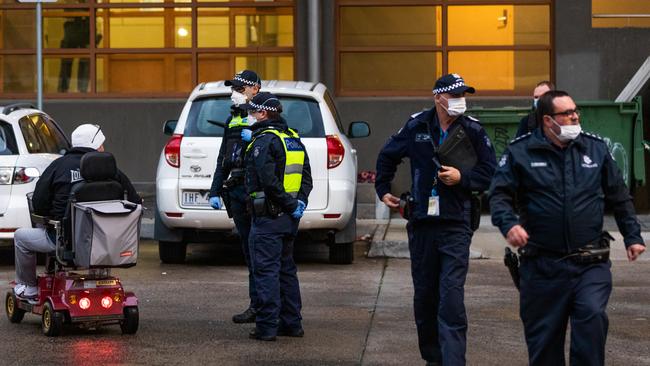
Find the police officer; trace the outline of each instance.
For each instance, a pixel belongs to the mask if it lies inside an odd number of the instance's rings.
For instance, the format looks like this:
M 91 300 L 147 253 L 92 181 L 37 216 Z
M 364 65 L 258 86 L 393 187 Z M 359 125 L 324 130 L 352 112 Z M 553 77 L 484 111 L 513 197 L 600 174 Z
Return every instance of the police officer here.
M 533 93 L 533 103 L 532 107 L 531 112 L 520 120 L 517 132 L 516 133 L 516 137 L 524 135 L 538 127 L 536 120 L 536 114 L 537 104 L 541 96 L 548 91 L 556 88 L 553 83 L 549 81 L 541 81 L 535 86 Z
M 565 365 L 564 346 L 567 321 L 571 324 L 570 364 L 575 365 L 603 365 L 605 358 L 604 350 L 608 326 L 606 307 L 612 288 L 610 265 L 608 254 L 609 244 L 602 232 L 604 207 L 606 203 L 612 206 L 618 227 L 623 235 L 629 261 L 634 261 L 645 249 L 631 199 L 620 172 L 609 152 L 606 143 L 598 137 L 581 131 L 579 113 L 572 98 L 564 91 L 549 91 L 541 97 L 538 106 L 538 119 L 542 127 L 513 141 L 502 156 L 490 189 L 489 198 L 493 224 L 498 227 L 510 245 L 520 248 L 520 313 L 524 326 L 530 365 Z M 518 218 L 513 208 L 513 201 L 516 194 L 522 199 L 521 214 Z
M 464 115 L 466 105 L 464 96 L 466 92 L 475 93 L 475 88 L 466 85 L 463 79 L 457 74 L 448 74 L 438 79 L 433 90 L 435 107 L 413 115 L 398 133 L 390 138 L 379 154 L 377 164 L 376 190 L 379 197 L 389 207 L 397 208 L 401 200 L 392 194 L 390 184 L 402 159 L 408 156 L 411 164 L 413 206 L 407 227 L 414 288 L 414 308 L 421 356 L 428 364 L 461 365 L 465 364 L 467 322 L 464 305 L 464 284 L 468 268 L 469 250 L 472 233 L 470 226 L 470 200 L 472 191 L 482 191 L 487 189 L 496 164 L 494 150 L 485 131 L 476 119 Z M 463 128 L 476 154 L 477 162 L 472 168 L 459 169 L 452 166 L 439 165 L 437 150 L 448 135 L 458 128 Z
M 260 91 L 261 81 L 256 72 L 249 70 L 243 70 L 235 75 L 232 80 L 226 80 L 224 84 L 231 87 L 232 91 L 231 99 L 233 103 L 231 107 L 231 114 L 226 121 L 224 135 L 217 160 L 217 164 L 211 186 L 209 202 L 214 209 L 221 209 L 221 196 L 227 207 L 229 216 L 233 218 L 238 233 L 240 237 L 242 248 L 249 272 L 249 296 L 250 300 L 248 308 L 243 312 L 232 317 L 234 323 L 253 323 L 255 319 L 257 296 L 253 279 L 248 240 L 251 222 L 251 217 L 246 208 L 247 197 L 244 186 L 244 155 L 247 144 L 241 137 L 241 130 L 248 128 L 247 111 L 240 106 L 244 104 Z
M 259 305 L 256 318 L 256 328 L 251 331 L 250 337 L 257 340 L 272 341 L 278 336 L 302 337 L 304 333 L 301 321 L 301 299 L 296 266 L 293 259 L 293 245 L 299 223 L 307 204 L 307 199 L 312 189 L 312 180 L 308 156 L 305 148 L 296 132 L 289 129 L 285 121 L 280 115 L 282 108 L 280 101 L 272 94 L 263 92 L 256 95 L 245 107 L 249 111 L 248 120 L 253 130 L 243 130 L 242 137 L 246 140 L 252 139 L 246 153 L 246 188 L 250 197 L 253 219 L 249 241 Z

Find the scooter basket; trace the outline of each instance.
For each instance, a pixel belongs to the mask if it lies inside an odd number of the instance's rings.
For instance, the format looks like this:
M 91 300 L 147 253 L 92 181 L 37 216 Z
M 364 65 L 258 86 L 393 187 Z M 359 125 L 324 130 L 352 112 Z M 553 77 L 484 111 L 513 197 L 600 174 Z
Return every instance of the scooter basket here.
M 74 264 L 79 267 L 87 268 L 108 267 L 129 267 L 135 265 L 137 261 L 140 232 L 140 225 L 142 214 L 142 206 L 123 200 L 113 201 L 79 202 L 73 205 L 73 220 L 72 224 L 73 240 Z

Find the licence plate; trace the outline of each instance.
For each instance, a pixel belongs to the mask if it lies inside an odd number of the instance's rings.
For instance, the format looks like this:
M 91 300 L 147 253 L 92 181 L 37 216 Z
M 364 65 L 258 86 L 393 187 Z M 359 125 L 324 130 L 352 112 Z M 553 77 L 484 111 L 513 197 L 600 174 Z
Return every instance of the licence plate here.
M 182 191 L 182 205 L 185 206 L 206 207 L 210 206 L 208 198 L 209 194 L 209 191 L 202 190 L 198 191 Z
M 113 286 L 117 285 L 117 281 L 115 280 L 99 280 L 101 281 L 96 281 L 96 286 Z

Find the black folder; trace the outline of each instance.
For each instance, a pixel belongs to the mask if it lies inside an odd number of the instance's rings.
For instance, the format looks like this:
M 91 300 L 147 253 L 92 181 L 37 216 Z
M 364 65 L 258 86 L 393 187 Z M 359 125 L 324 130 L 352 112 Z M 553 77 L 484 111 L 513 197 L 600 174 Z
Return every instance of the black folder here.
M 462 171 L 471 169 L 477 164 L 477 157 L 476 152 L 469 137 L 462 126 L 459 126 L 452 131 L 438 148 L 438 154 L 439 160 L 442 165 L 451 166 Z

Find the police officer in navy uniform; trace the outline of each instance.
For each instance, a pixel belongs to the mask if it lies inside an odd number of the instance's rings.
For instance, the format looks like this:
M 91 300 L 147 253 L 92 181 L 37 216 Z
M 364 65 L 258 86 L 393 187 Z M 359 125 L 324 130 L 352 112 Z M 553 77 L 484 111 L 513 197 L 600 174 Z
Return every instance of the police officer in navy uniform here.
M 244 155 L 247 143 L 241 140 L 241 130 L 248 128 L 247 116 L 248 112 L 240 106 L 244 104 L 260 91 L 261 79 L 253 70 L 243 70 L 235 75 L 232 80 L 226 80 L 224 84 L 231 87 L 232 91 L 231 99 L 233 103 L 231 107 L 231 114 L 227 120 L 210 191 L 210 204 L 215 209 L 221 209 L 221 196 L 228 207 L 228 213 L 232 217 L 241 241 L 242 248 L 249 272 L 249 296 L 250 300 L 248 308 L 243 312 L 232 317 L 234 323 L 253 323 L 255 319 L 257 296 L 252 275 L 252 269 L 248 244 L 248 240 L 251 223 L 251 217 L 246 208 L 247 197 L 244 185 Z
M 612 207 L 618 227 L 623 236 L 629 261 L 634 261 L 645 249 L 632 201 L 619 170 L 608 150 L 606 143 L 598 137 L 581 131 L 578 111 L 572 98 L 564 91 L 549 91 L 541 97 L 538 106 L 538 117 L 541 127 L 513 141 L 502 155 L 490 189 L 489 198 L 493 224 L 498 227 L 511 246 L 518 247 L 521 255 L 520 276 L 520 313 L 524 326 L 530 365 L 565 365 L 564 347 L 567 322 L 571 324 L 570 365 L 603 365 L 605 361 L 605 344 L 608 327 L 606 308 L 612 288 L 609 256 L 601 254 L 609 245 L 602 232 L 604 208 L 607 203 Z M 516 195 L 522 204 L 519 218 L 512 207 Z
M 476 119 L 465 115 L 465 92 L 474 93 L 475 89 L 467 85 L 458 74 L 448 74 L 437 80 L 433 89 L 435 104 L 433 108 L 412 116 L 398 133 L 390 138 L 379 154 L 377 164 L 376 190 L 379 197 L 389 207 L 397 208 L 401 200 L 391 193 L 391 182 L 398 166 L 405 157 L 410 158 L 412 185 L 411 190 L 414 202 L 407 227 L 414 288 L 414 309 L 421 355 L 428 364 L 461 365 L 465 364 L 467 322 L 464 305 L 464 285 L 468 268 L 469 250 L 472 233 L 470 226 L 470 200 L 472 191 L 482 191 L 487 189 L 496 165 L 494 150 L 485 131 Z M 435 151 L 450 133 L 460 127 L 464 129 L 476 153 L 477 161 L 473 168 L 461 170 L 451 166 L 440 166 Z
M 517 132 L 516 133 L 516 137 L 524 135 L 532 131 L 538 127 L 536 119 L 536 113 L 537 105 L 540 97 L 545 93 L 550 90 L 556 89 L 553 83 L 549 81 L 540 81 L 536 86 L 533 91 L 533 103 L 532 108 L 530 113 L 522 118 L 519 123 Z
M 283 106 L 273 94 L 263 92 L 258 94 L 244 107 L 248 110 L 248 121 L 252 129 L 242 131 L 243 140 L 252 140 L 246 151 L 246 188 L 250 198 L 250 203 L 253 219 L 249 242 L 253 265 L 254 277 L 259 303 L 256 318 L 256 327 L 250 332 L 250 337 L 257 340 L 274 341 L 279 336 L 302 337 L 304 333 L 301 320 L 301 299 L 296 266 L 293 259 L 293 246 L 299 222 L 308 203 L 307 199 L 312 189 L 312 180 L 308 156 L 305 148 L 296 132 L 288 128 L 286 121 L 280 115 Z

